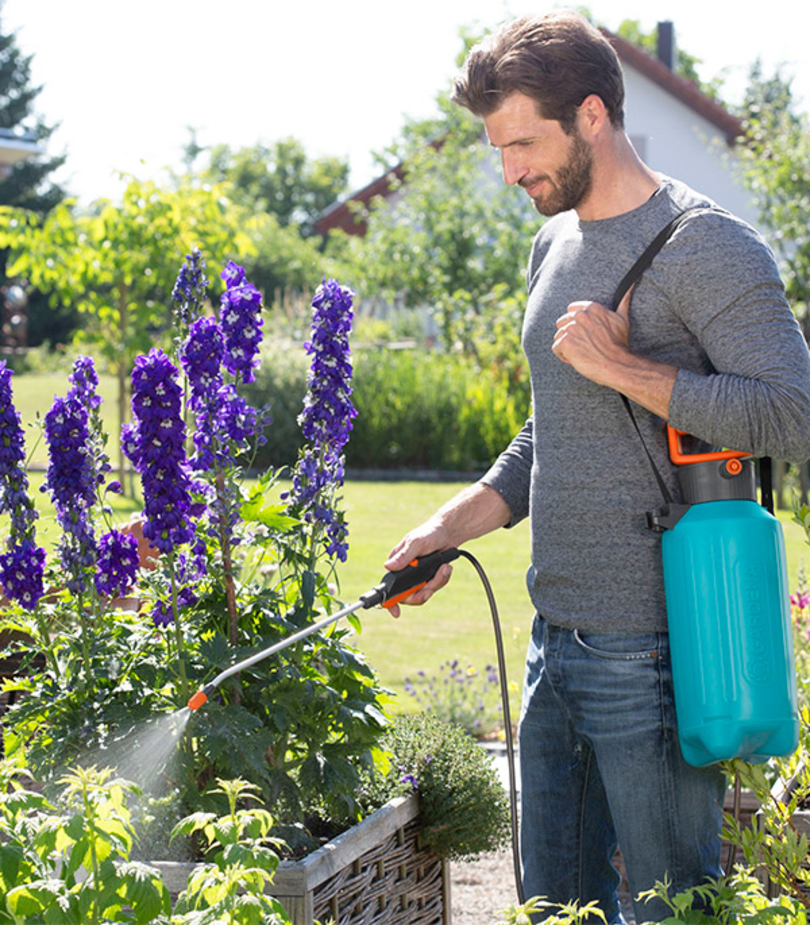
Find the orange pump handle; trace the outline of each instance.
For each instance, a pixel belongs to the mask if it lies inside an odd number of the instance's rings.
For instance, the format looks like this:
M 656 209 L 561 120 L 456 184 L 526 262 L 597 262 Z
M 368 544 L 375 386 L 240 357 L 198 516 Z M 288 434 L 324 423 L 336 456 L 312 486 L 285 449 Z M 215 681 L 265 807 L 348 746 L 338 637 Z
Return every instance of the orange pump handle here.
M 677 430 L 668 424 L 667 428 L 670 458 L 674 464 L 679 465 L 713 461 L 738 459 L 748 457 L 752 454 L 731 450 L 726 450 L 708 453 L 687 454 L 683 452 L 682 437 L 686 435 L 685 431 Z

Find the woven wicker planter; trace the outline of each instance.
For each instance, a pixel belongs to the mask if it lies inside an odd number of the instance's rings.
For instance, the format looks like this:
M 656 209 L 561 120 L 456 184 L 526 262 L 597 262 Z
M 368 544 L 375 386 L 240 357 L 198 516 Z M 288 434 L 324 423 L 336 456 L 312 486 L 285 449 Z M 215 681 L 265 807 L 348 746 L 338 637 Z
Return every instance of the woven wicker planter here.
M 332 918 L 337 925 L 450 925 L 450 866 L 419 843 L 418 798 L 413 795 L 392 800 L 363 821 L 300 861 L 284 861 L 278 866 L 271 889 L 272 894 L 282 902 L 295 925 L 312 925 L 314 921 L 327 922 Z M 194 865 L 190 863 L 156 862 L 166 885 L 173 894 L 184 890 Z

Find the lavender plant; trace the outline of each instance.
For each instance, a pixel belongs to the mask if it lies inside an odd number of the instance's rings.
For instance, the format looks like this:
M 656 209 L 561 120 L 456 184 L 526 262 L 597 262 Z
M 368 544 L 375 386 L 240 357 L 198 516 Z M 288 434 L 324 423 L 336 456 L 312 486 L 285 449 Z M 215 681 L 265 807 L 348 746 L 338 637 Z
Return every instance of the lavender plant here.
M 418 706 L 419 710 L 431 713 L 443 721 L 458 726 L 474 738 L 481 738 L 494 730 L 499 724 L 501 707 L 500 703 L 498 673 L 494 665 L 487 665 L 482 674 L 471 665 L 463 666 L 455 659 L 441 663 L 437 675 L 420 670 L 414 678 L 406 677 L 404 681 L 405 690 Z

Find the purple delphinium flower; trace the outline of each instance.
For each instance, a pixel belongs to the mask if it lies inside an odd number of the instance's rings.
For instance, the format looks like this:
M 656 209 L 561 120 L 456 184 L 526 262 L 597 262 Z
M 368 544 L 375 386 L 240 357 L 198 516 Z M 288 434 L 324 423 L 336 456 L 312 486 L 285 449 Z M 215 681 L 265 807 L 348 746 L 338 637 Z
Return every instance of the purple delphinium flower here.
M 101 536 L 97 551 L 97 572 L 95 578 L 96 589 L 99 594 L 111 597 L 123 597 L 128 593 L 136 579 L 139 563 L 138 544 L 136 538 L 130 534 L 125 534 L 117 530 L 113 530 Z
M 189 518 L 190 499 L 190 483 L 184 445 L 185 431 L 181 415 L 181 391 L 177 381 L 178 371 L 160 349 L 153 349 L 148 355 L 137 357 L 132 375 L 132 405 L 134 421 L 122 434 L 123 450 L 141 476 L 145 517 L 144 534 L 162 553 L 169 553 L 178 545 L 193 540 L 193 528 Z
M 189 334 L 180 351 L 180 360 L 189 382 L 191 393 L 190 406 L 195 410 L 203 408 L 206 403 L 206 397 L 211 398 L 222 386 L 222 374 L 221 369 L 224 353 L 224 339 L 221 327 L 214 318 L 202 317 L 194 321 L 189 328 Z
M 349 340 L 353 316 L 352 306 L 353 292 L 346 287 L 342 287 L 333 279 L 323 281 L 312 302 L 313 316 L 310 341 L 303 346 L 312 359 L 304 408 L 299 420 L 305 438 L 312 444 L 328 451 L 332 456 L 339 456 L 349 437 L 357 413 L 351 401 L 351 389 L 352 370 Z
M 230 261 L 220 275 L 227 287 L 221 297 L 220 322 L 225 341 L 225 352 L 223 360 L 226 369 L 245 385 L 256 380 L 254 370 L 260 365 L 259 352 L 262 337 L 261 294 L 246 278 L 243 268 Z
M 177 304 L 175 315 L 178 321 L 187 326 L 193 322 L 200 314 L 200 307 L 205 300 L 205 294 L 209 282 L 205 276 L 205 262 L 199 249 L 194 249 L 191 254 L 187 255 L 177 277 L 172 294 L 172 300 Z
M 174 621 L 174 617 L 171 604 L 161 599 L 154 602 L 151 614 L 151 618 L 153 623 L 156 628 L 162 628 L 171 625 Z
M 25 466 L 25 452 L 24 433 L 19 415 L 14 407 L 11 383 L 13 373 L 4 361 L 0 361 L 0 514 L 10 514 L 10 529 L 6 552 L 0 555 L 0 588 L 9 599 L 17 601 L 25 610 L 33 611 L 44 592 L 44 574 L 45 550 L 35 544 L 35 522 L 38 516 L 28 491 L 29 484 Z
M 152 610 L 151 616 L 153 624 L 157 628 L 167 627 L 174 622 L 174 615 L 172 603 L 164 599 L 156 600 Z M 190 588 L 186 587 L 181 589 L 178 593 L 177 598 L 177 603 L 178 609 L 189 608 L 194 606 L 198 600 L 196 593 Z
M 300 456 L 293 478 L 290 506 L 298 511 L 306 522 L 321 525 L 325 532 L 327 554 L 345 561 L 348 549 L 346 539 L 348 531 L 344 516 L 329 503 L 329 499 L 344 482 L 343 449 L 349 438 L 356 411 L 351 401 L 352 367 L 350 361 L 349 335 L 353 316 L 351 290 L 330 279 L 324 281 L 313 299 L 313 318 L 310 341 L 304 345 L 312 359 L 303 411 L 298 420 L 309 445 Z
M 191 389 L 190 406 L 195 413 L 196 429 L 193 438 L 195 454 L 191 461 L 193 468 L 199 471 L 209 471 L 215 468 L 223 469 L 234 462 L 234 451 L 245 447 L 249 439 L 269 422 L 238 393 L 234 385 L 223 383 L 222 365 L 225 358 L 225 340 L 221 326 L 214 318 L 200 318 L 191 325 L 188 336 L 181 349 L 181 361 Z M 259 443 L 265 439 L 259 435 Z M 231 263 L 238 271 L 242 269 Z
M 99 383 L 93 360 L 89 357 L 78 356 L 74 364 L 73 371 L 69 377 L 73 392 L 89 410 L 98 408 L 102 400 L 96 391 Z
M 96 484 L 102 484 L 112 468 L 105 447 L 105 441 L 99 409 L 103 399 L 97 394 L 98 376 L 92 358 L 79 355 L 74 364 L 73 371 L 69 378 L 72 387 L 68 392 L 68 398 L 76 398 L 87 411 L 88 419 L 87 424 L 88 436 L 87 449 Z
M 8 553 L 0 555 L 0 584 L 9 598 L 18 602 L 24 609 L 32 611 L 44 593 L 44 578 L 45 550 L 30 539 L 24 539 L 10 546 Z
M 45 418 L 45 435 L 49 450 L 49 464 L 42 490 L 50 493 L 62 534 L 60 542 L 60 559 L 68 577 L 67 588 L 75 594 L 82 594 L 87 588 L 87 570 L 95 564 L 95 541 L 91 512 L 96 497 L 95 490 L 97 475 L 94 469 L 87 409 L 73 390 L 66 398 L 57 397 Z
M 25 450 L 24 433 L 19 415 L 14 406 L 11 383 L 13 373 L 4 360 L 0 362 L 0 514 L 9 513 L 11 520 L 11 538 L 32 536 L 34 523 L 38 515 L 28 492 L 29 484 L 25 466 Z

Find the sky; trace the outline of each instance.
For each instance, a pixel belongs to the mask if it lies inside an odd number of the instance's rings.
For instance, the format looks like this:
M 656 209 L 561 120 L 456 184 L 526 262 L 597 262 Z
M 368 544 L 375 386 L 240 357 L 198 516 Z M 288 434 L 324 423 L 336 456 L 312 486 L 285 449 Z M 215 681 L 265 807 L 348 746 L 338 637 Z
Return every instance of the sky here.
M 201 145 L 226 143 L 236 148 L 293 136 L 301 141 L 310 156 L 335 155 L 349 160 L 353 189 L 377 176 L 372 156 L 395 140 L 406 119 L 434 116 L 436 94 L 449 86 L 461 47 L 461 28 L 476 34 L 524 12 L 541 13 L 566 4 L 519 0 L 307 0 L 32 0 L 4 0 L 0 17 L 3 32 L 15 31 L 19 48 L 32 57 L 32 82 L 42 88 L 35 108 L 48 124 L 59 124 L 48 145 L 48 154 L 67 154 L 67 164 L 56 177 L 84 205 L 99 197 L 117 198 L 122 188 L 121 173 L 160 180 L 167 168 L 179 169 L 192 126 Z M 739 102 L 751 64 L 760 58 L 769 74 L 779 67 L 793 79 L 794 93 L 805 111 L 810 110 L 810 56 L 805 49 L 810 27 L 810 5 L 802 0 L 774 0 L 749 9 L 762 11 L 755 17 L 739 14 L 740 4 L 716 0 L 593 0 L 586 4 L 597 22 L 615 31 L 624 19 L 638 19 L 646 32 L 662 19 L 674 22 L 677 45 L 703 61 L 699 72 L 705 80 L 725 74 L 725 98 Z

